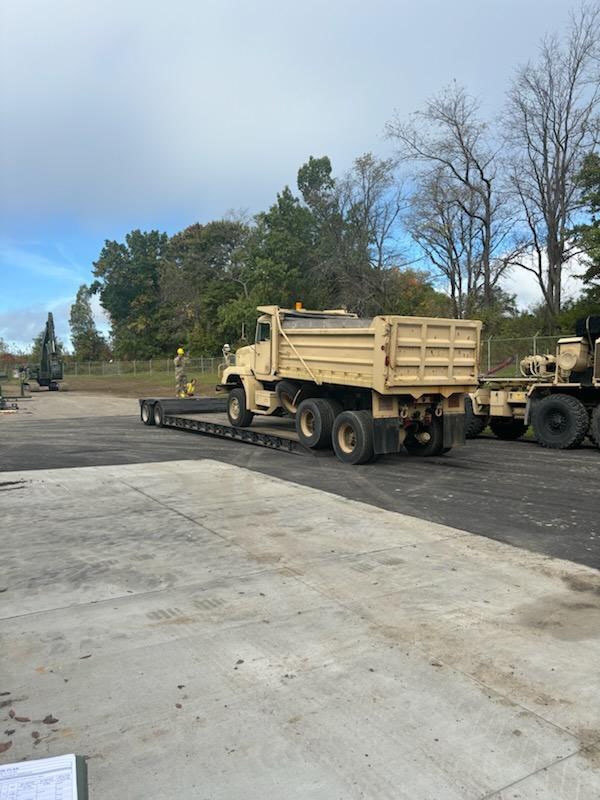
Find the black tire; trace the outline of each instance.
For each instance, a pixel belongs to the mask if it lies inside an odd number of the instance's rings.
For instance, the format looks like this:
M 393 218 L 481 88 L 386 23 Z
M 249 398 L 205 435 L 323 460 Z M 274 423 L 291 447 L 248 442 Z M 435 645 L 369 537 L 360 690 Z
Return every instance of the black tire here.
M 340 404 L 333 400 L 322 398 L 304 399 L 299 406 L 295 418 L 295 425 L 299 440 L 304 446 L 314 449 L 323 449 L 332 445 L 332 431 L 335 418 L 341 413 L 342 409 Z
M 425 432 L 429 434 L 430 438 L 427 442 L 421 442 L 412 434 L 408 433 L 404 442 L 404 446 L 411 456 L 428 457 L 443 455 L 445 451 L 443 440 L 443 425 L 441 417 L 434 416 L 431 423 Z
M 49 391 L 59 391 L 59 384 L 53 381 L 51 382 L 50 382 L 48 387 Z
M 146 425 L 150 426 L 154 426 L 155 422 L 152 407 L 145 401 L 141 404 L 140 413 L 140 417 L 142 422 Z
M 525 434 L 527 427 L 523 420 L 511 418 L 497 417 L 491 419 L 489 425 L 494 435 L 498 438 L 503 440 L 512 441 L 519 439 Z
M 276 384 L 276 393 L 281 407 L 289 414 L 293 416 L 296 414 L 299 406 L 299 395 L 302 389 L 302 387 L 298 384 L 288 380 L 282 380 Z
M 591 416 L 590 433 L 590 437 L 593 443 L 598 447 L 600 447 L 600 404 L 593 411 Z
M 336 455 L 342 462 L 355 465 L 367 463 L 374 458 L 373 433 L 373 418 L 369 411 L 363 410 L 361 411 L 344 411 L 336 416 L 333 426 L 332 437 L 333 447 Z
M 163 427 L 164 424 L 163 419 L 163 409 L 161 404 L 157 401 L 152 409 L 153 413 L 154 424 L 158 427 Z
M 580 446 L 586 436 L 589 425 L 589 418 L 585 406 L 575 397 L 564 394 L 552 394 L 542 399 L 534 406 L 532 423 L 535 436 L 539 444 L 543 447 L 553 449 L 572 449 Z
M 227 406 L 227 412 L 230 423 L 235 427 L 247 427 L 251 425 L 254 415 L 253 413 L 247 410 L 246 401 L 246 394 L 243 387 L 238 387 L 230 391 Z
M 478 437 L 483 431 L 487 425 L 488 422 L 486 416 L 477 415 L 474 413 L 472 400 L 468 395 L 465 399 L 465 435 L 467 439 L 473 439 Z

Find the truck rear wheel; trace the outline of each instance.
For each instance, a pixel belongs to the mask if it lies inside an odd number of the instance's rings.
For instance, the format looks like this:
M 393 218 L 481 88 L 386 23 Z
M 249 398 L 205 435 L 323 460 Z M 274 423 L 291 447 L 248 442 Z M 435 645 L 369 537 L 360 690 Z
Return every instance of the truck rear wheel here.
M 474 413 L 472 400 L 468 395 L 465 399 L 465 435 L 467 439 L 477 438 L 483 431 L 487 425 L 487 421 L 486 417 Z
M 523 420 L 511 418 L 497 417 L 491 419 L 489 424 L 492 431 L 497 438 L 504 440 L 516 440 L 523 436 L 527 429 Z
M 142 422 L 146 425 L 151 426 L 155 424 L 152 407 L 148 403 L 147 401 L 144 401 L 141 406 L 140 413 L 140 417 Z
M 356 465 L 366 463 L 374 458 L 373 433 L 373 425 L 372 414 L 368 411 L 344 411 L 336 417 L 333 426 L 332 437 L 333 447 L 336 455 L 342 462 Z
M 404 441 L 404 445 L 409 454 L 415 456 L 428 457 L 442 455 L 447 451 L 443 444 L 443 425 L 441 417 L 433 417 L 430 425 L 418 434 L 424 437 L 425 433 L 429 438 L 425 441 L 420 440 L 416 435 L 409 433 Z
M 300 442 L 305 446 L 314 449 L 320 449 L 331 446 L 333 425 L 336 417 L 342 410 L 341 405 L 335 401 L 324 398 L 304 399 L 298 407 L 295 419 L 296 428 Z
M 589 418 L 585 406 L 575 397 L 564 394 L 554 394 L 543 398 L 533 409 L 533 430 L 539 444 L 543 447 L 554 449 L 571 449 L 580 446 L 586 435 L 589 425 Z
M 247 409 L 246 402 L 246 394 L 243 387 L 239 387 L 230 391 L 228 399 L 227 412 L 230 423 L 235 427 L 248 427 L 252 422 L 254 414 Z

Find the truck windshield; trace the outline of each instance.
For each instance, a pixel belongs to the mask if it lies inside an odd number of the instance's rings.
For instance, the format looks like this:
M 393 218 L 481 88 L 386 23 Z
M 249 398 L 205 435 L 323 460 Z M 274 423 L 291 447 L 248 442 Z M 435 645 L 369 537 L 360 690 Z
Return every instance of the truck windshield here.
M 258 322 L 257 326 L 256 335 L 256 343 L 264 341 L 269 341 L 270 339 L 271 326 L 269 322 Z

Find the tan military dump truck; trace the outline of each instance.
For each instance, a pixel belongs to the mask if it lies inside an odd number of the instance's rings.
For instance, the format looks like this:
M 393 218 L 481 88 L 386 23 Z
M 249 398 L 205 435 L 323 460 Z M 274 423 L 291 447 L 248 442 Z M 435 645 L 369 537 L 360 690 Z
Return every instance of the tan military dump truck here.
M 257 324 L 255 344 L 237 350 L 235 365 L 225 367 L 218 390 L 228 392 L 228 417 L 234 427 L 249 427 L 254 416 L 293 414 L 299 440 L 305 446 L 316 449 L 332 446 L 339 459 L 350 464 L 366 463 L 380 454 L 398 452 L 403 445 L 412 455 L 430 456 L 445 453 L 454 445 L 464 443 L 464 395 L 477 387 L 481 322 L 477 321 L 396 316 L 381 316 L 365 319 L 342 310 L 314 311 L 264 306 Z
M 577 321 L 576 336 L 559 338 L 555 354 L 529 355 L 520 362 L 521 378 L 485 378 L 478 389 L 466 399 L 466 432 L 468 438 L 476 438 L 488 424 L 498 438 L 512 440 L 520 438 L 531 424 L 536 439 L 542 447 L 557 449 L 577 448 L 587 436 L 600 447 L 600 316 L 591 316 Z

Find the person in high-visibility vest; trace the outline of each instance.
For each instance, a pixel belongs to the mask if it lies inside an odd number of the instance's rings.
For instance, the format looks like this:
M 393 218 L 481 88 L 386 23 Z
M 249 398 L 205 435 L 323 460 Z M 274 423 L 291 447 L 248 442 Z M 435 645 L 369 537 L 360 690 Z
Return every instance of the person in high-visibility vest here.
M 187 382 L 186 369 L 188 360 L 185 356 L 185 352 L 183 348 L 179 347 L 177 351 L 177 355 L 174 359 L 175 372 L 176 392 L 176 397 L 185 397 L 186 395 Z

